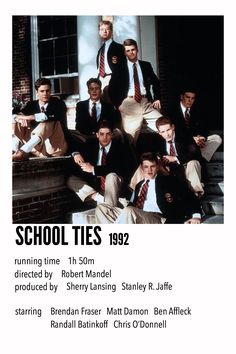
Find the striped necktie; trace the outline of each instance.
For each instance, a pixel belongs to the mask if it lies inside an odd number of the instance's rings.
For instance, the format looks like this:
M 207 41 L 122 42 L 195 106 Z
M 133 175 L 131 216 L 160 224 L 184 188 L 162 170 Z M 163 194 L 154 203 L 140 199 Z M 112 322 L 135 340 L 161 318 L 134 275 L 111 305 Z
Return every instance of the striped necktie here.
M 106 159 L 107 157 L 105 147 L 102 147 L 102 152 L 101 165 L 106 165 Z M 105 190 L 105 178 L 106 177 L 102 176 L 100 182 L 102 192 L 103 191 Z
M 99 75 L 104 78 L 105 76 L 105 63 L 104 58 L 105 46 L 105 42 L 101 48 L 100 55 L 99 73 Z
M 149 180 L 147 180 L 143 185 L 140 193 L 137 199 L 135 206 L 140 209 L 143 209 L 145 198 L 146 200 L 146 197 L 149 185 Z
M 135 63 L 134 62 L 133 67 L 134 84 L 135 93 L 134 98 L 139 104 L 141 102 L 142 98 L 142 97 L 140 89 L 140 85 L 138 76 L 137 67 Z
M 187 127 L 189 127 L 190 113 L 188 108 L 186 108 L 184 116 L 185 123 Z
M 96 103 L 97 102 L 93 102 L 93 105 L 91 111 L 91 116 L 96 122 L 97 118 Z
M 168 142 L 170 146 L 169 155 L 172 156 L 176 156 L 175 149 L 172 141 L 168 141 Z

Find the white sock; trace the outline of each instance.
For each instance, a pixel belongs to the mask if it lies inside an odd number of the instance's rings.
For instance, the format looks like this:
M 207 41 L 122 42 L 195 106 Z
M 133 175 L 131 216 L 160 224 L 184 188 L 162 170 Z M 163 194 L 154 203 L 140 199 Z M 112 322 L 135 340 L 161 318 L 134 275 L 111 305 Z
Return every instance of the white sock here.
M 41 137 L 40 139 L 37 135 L 32 135 L 31 139 L 25 144 L 21 147 L 21 151 L 22 150 L 27 153 L 30 153 L 35 146 L 41 141 Z
M 104 198 L 100 193 L 96 193 L 95 198 L 94 196 L 94 200 L 98 203 L 96 204 L 100 204 L 104 202 Z
M 12 141 L 12 151 L 17 151 L 19 149 L 20 145 L 21 142 L 19 138 L 14 135 L 13 134 Z

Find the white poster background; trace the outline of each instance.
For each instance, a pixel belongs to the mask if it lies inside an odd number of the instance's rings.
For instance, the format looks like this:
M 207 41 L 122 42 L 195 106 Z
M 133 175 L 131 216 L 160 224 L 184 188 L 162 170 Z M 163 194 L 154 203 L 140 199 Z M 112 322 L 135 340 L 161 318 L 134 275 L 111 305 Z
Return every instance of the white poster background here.
M 43 1 L 33 4 L 28 1 L 9 1 L 5 5 L 1 15 L 1 94 L 2 104 L 0 124 L 1 192 L 1 326 L 1 354 L 15 353 L 89 353 L 160 353 L 164 354 L 235 353 L 235 233 L 234 220 L 235 200 L 234 155 L 232 151 L 232 142 L 235 138 L 235 119 L 234 115 L 235 89 L 235 41 L 233 35 L 235 28 L 235 20 L 232 9 L 223 2 L 198 1 L 194 3 L 169 1 L 164 3 L 148 2 L 139 6 L 133 1 L 121 1 L 110 4 L 107 0 L 100 4 L 92 2 L 81 4 L 75 1 L 61 5 L 54 1 Z M 11 225 L 11 148 L 10 144 L 11 136 L 10 118 L 12 73 L 11 58 L 11 23 L 12 15 L 64 14 L 79 15 L 95 14 L 99 13 L 112 14 L 175 15 L 191 14 L 208 15 L 225 15 L 225 21 L 225 167 L 225 225 L 136 225 L 102 226 L 102 246 L 74 246 L 72 241 L 68 246 L 15 246 L 15 225 Z M 14 258 L 29 257 L 42 258 L 47 256 L 61 259 L 64 266 L 68 257 L 84 256 L 95 260 L 96 269 L 112 269 L 112 279 L 115 283 L 128 282 L 168 281 L 173 284 L 173 292 L 158 294 L 136 292 L 100 292 L 85 294 L 61 291 L 56 294 L 48 294 L 14 293 Z M 102 308 L 104 315 L 107 306 L 119 307 L 146 308 L 175 306 L 192 307 L 192 317 L 168 317 L 167 329 L 136 329 L 132 328 L 114 329 L 50 329 L 50 321 L 49 310 L 51 306 L 60 308 L 75 307 Z M 130 233 L 130 246 L 108 246 L 106 239 L 109 233 L 118 231 Z M 14 310 L 20 306 L 42 308 L 44 313 L 40 319 L 35 316 L 14 316 Z M 66 224 L 66 233 L 68 240 L 72 239 L 71 226 Z M 130 319 L 122 317 L 123 322 Z

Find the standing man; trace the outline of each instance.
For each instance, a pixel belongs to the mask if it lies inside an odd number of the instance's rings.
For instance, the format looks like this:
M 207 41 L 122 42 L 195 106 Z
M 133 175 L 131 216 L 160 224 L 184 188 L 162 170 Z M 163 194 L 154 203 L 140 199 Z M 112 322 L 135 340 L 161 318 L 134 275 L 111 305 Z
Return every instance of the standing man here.
M 197 224 L 201 223 L 201 214 L 199 201 L 195 196 L 185 185 L 180 183 L 174 176 L 158 176 L 158 162 L 155 154 L 151 153 L 144 153 L 141 157 L 141 167 L 143 171 L 144 179 L 136 185 L 136 187 L 131 198 L 131 203 L 123 209 L 117 207 L 113 207 L 107 204 L 101 204 L 97 206 L 95 213 L 98 224 L 99 223 L 142 224 L 178 223 Z
M 66 113 L 67 109 L 65 103 L 61 100 L 51 96 L 51 83 L 49 79 L 45 78 L 40 78 L 35 83 L 35 87 L 37 98 L 35 101 L 28 102 L 21 112 L 13 117 L 13 130 L 12 151 L 13 149 L 12 161 L 17 162 L 23 161 L 29 159 L 29 152 L 38 157 L 57 156 L 63 156 L 67 151 L 67 143 L 64 135 L 67 134 L 67 128 Z
M 123 46 L 112 39 L 113 31 L 113 24 L 109 21 L 100 21 L 98 28 L 99 30 L 99 34 L 103 43 L 101 47 L 98 52 L 96 61 L 97 61 L 98 74 L 98 78 L 101 80 L 104 99 L 109 101 L 108 97 L 107 88 L 112 74 L 115 67 L 118 65 L 124 66 L 125 58 Z
M 124 150 L 124 144 L 117 140 L 112 139 L 112 128 L 109 122 L 105 121 L 99 121 L 96 135 L 96 139 L 90 139 L 84 144 L 80 146 L 81 151 L 75 151 L 72 153 L 73 159 L 72 175 L 67 182 L 68 187 L 76 193 L 82 201 L 92 199 L 99 203 L 104 201 L 114 206 L 117 205 L 123 183 L 129 179 L 132 172 L 128 172 L 131 165 L 126 162 L 128 157 Z
M 200 115 L 195 109 L 194 105 L 196 98 L 196 91 L 193 89 L 186 89 L 181 92 L 180 98 L 180 102 L 175 106 L 170 109 L 169 114 L 172 120 L 175 125 L 177 130 L 185 131 L 186 133 L 191 135 L 200 149 L 201 153 L 203 157 L 206 161 L 210 161 L 213 155 L 222 142 L 222 140 L 220 136 L 216 134 L 208 136 L 204 121 L 205 117 Z
M 126 39 L 123 44 L 124 48 L 124 52 L 127 59 L 125 66 L 117 66 L 114 71 L 109 84 L 108 92 L 113 104 L 119 108 L 122 118 L 122 123 L 124 131 L 129 134 L 134 143 L 136 142 L 141 129 L 148 125 L 155 130 L 155 121 L 161 116 L 160 111 L 161 107 L 160 96 L 160 83 L 149 62 L 138 60 L 138 49 L 137 42 L 132 39 Z M 151 90 L 152 88 L 153 96 Z

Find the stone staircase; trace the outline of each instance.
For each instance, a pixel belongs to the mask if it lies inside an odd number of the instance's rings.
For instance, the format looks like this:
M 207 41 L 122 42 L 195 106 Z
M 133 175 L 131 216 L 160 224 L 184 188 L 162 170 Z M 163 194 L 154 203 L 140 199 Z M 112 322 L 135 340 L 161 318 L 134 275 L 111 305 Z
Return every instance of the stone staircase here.
M 224 220 L 224 180 L 223 155 L 223 151 L 217 151 L 214 155 L 211 161 L 207 163 L 206 170 L 205 195 L 202 201 L 202 207 L 205 214 L 203 219 L 203 223 L 212 224 L 223 224 Z

